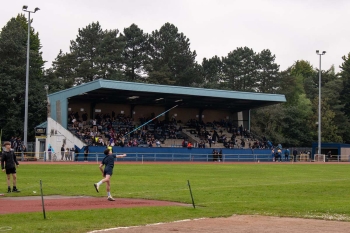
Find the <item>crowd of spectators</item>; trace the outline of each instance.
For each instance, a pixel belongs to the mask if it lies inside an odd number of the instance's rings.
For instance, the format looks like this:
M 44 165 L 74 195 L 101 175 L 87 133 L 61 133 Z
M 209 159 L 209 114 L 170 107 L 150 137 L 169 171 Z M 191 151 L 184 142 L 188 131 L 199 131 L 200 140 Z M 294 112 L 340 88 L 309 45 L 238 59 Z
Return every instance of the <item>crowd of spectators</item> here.
M 27 152 L 27 149 L 25 145 L 24 145 L 22 140 L 21 137 L 11 137 L 10 141 L 11 145 L 11 149 L 15 152 L 19 153 L 23 152 Z
M 225 120 L 216 121 L 204 123 L 205 122 L 194 119 L 190 119 L 186 124 L 186 126 L 193 129 L 189 132 L 199 138 L 198 148 L 204 148 L 207 146 L 211 148 L 213 144 L 222 143 L 225 148 L 245 148 L 247 140 L 248 142 L 251 138 L 251 133 L 242 125 L 238 127 L 234 125 L 231 121 Z M 232 136 L 229 136 L 224 133 L 225 131 L 229 134 Z
M 109 114 L 110 113 L 102 114 L 96 113 L 93 119 L 88 120 L 85 111 L 80 118 L 80 116 L 78 112 L 68 114 L 68 121 L 72 123 L 67 127 L 75 136 L 79 138 L 88 145 L 93 146 L 110 146 L 133 147 L 160 147 L 163 142 L 167 139 L 176 139 L 181 138 L 182 127 L 178 126 L 174 117 L 171 121 L 161 121 L 157 119 L 149 121 L 155 117 L 152 114 L 148 117 L 139 118 L 140 125 L 146 125 L 135 130 L 137 126 L 136 126 L 133 118 L 121 114 L 115 115 L 115 113 Z
M 206 148 L 218 144 L 222 144 L 224 148 L 243 148 L 262 149 L 272 148 L 272 143 L 264 137 L 261 141 L 254 139 L 249 131 L 242 125 L 238 126 L 228 120 L 222 120 L 205 123 L 196 119 L 190 119 L 183 126 L 189 129 L 190 133 L 199 138 L 198 142 L 191 142 L 182 131 L 182 125 L 173 117 L 168 121 L 161 121 L 157 118 L 152 121 L 149 121 L 154 118 L 154 113 L 147 117 L 142 117 L 138 119 L 138 124 L 144 126 L 134 131 L 137 127 L 132 117 L 121 114 L 116 115 L 113 110 L 111 114 L 107 113 L 102 114 L 96 113 L 93 119 L 88 119 L 87 113 L 83 112 L 80 117 L 79 112 L 71 112 L 68 117 L 69 127 L 70 131 L 89 146 L 110 146 L 133 147 L 159 147 L 164 143 L 166 139 L 184 139 L 181 147 L 188 147 L 188 143 L 191 143 L 191 147 Z
M 254 140 L 251 142 L 250 143 L 249 148 L 256 149 L 272 149 L 273 147 L 273 145 L 271 141 L 266 139 L 265 135 L 264 137 L 263 135 L 262 140 L 257 140 L 259 139 Z

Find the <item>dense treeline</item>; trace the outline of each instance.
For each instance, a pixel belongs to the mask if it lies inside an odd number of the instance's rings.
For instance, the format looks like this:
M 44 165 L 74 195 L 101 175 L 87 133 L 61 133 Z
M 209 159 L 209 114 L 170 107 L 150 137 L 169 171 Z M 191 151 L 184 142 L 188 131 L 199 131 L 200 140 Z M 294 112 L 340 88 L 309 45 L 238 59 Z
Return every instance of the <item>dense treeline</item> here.
M 79 29 L 76 38 L 70 41 L 69 51 L 65 53 L 61 50 L 49 69 L 44 70 L 39 35 L 32 27 L 31 33 L 30 60 L 29 129 L 44 121 L 46 116 L 46 93 L 43 86 L 48 83 L 50 93 L 101 78 L 105 79 L 160 84 L 255 92 L 284 94 L 287 99 L 285 103 L 253 110 L 251 127 L 256 135 L 264 135 L 276 143 L 298 146 L 310 146 L 311 141 L 317 141 L 318 99 L 318 69 L 311 66 L 308 61 L 300 60 L 291 65 L 288 69 L 281 71 L 275 60 L 275 55 L 268 49 L 257 52 L 247 47 L 240 47 L 228 52 L 227 56 L 223 57 L 214 56 L 210 58 L 204 58 L 201 64 L 196 62 L 196 52 L 190 49 L 190 41 L 174 24 L 166 23 L 159 29 L 148 34 L 134 24 L 120 31 L 118 29 L 106 30 L 96 21 L 83 28 Z M 0 83 L 2 88 L 0 99 L 0 106 L 2 110 L 0 117 L 0 124 L 6 139 L 11 135 L 21 135 L 23 131 L 25 72 L 26 62 L 27 21 L 23 14 L 10 20 L 2 29 L 0 36 Z M 350 53 L 343 57 L 340 73 L 335 73 L 334 67 L 322 71 L 322 140 L 329 142 L 350 142 L 349 130 L 350 104 Z M 34 140 L 33 129 L 29 131 L 29 139 Z

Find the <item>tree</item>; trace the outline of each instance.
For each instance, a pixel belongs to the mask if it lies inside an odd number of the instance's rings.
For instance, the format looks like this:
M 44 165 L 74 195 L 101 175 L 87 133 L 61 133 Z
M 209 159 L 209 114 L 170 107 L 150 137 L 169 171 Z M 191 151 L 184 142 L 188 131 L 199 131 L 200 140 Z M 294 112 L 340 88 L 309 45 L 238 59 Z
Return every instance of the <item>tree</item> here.
M 329 100 L 325 98 L 321 100 L 321 132 L 322 142 L 342 142 L 342 137 L 337 134 L 338 128 L 335 123 L 334 120 L 335 114 L 333 110 L 331 110 L 330 105 L 326 102 Z M 318 121 L 318 110 L 318 97 L 316 97 L 313 102 L 314 113 L 313 117 L 315 123 Z
M 75 84 L 79 84 L 92 81 L 99 78 L 110 79 L 114 79 L 116 74 L 122 69 L 122 54 L 125 44 L 123 37 L 118 37 L 119 32 L 117 29 L 113 30 L 103 30 L 99 23 L 99 22 L 90 24 L 86 27 L 78 30 L 78 34 L 75 40 L 71 40 L 70 53 L 63 53 L 61 50 L 53 64 L 53 70 L 56 74 L 56 76 Z
M 343 90 L 341 91 L 340 98 L 341 102 L 344 106 L 342 110 L 343 110 L 346 116 L 350 119 L 350 53 L 346 56 L 344 56 L 342 57 L 343 61 L 344 61 L 340 67 L 341 68 L 340 75 L 342 82 Z
M 280 85 L 278 92 L 280 94 L 284 94 L 286 98 L 286 105 L 294 105 L 298 102 L 299 94 L 303 93 L 302 90 L 301 85 L 296 86 L 298 85 L 296 84 L 300 84 L 300 83 L 296 77 L 291 74 L 291 67 L 287 68 L 289 69 L 280 72 L 280 78 L 279 87 Z
M 223 64 L 224 80 L 229 89 L 239 91 L 254 91 L 254 87 L 256 83 L 257 71 L 257 56 L 255 52 L 251 49 L 247 47 L 241 47 L 229 53 L 227 57 L 222 57 Z
M 252 131 L 260 135 L 265 135 L 268 140 L 272 141 L 275 145 L 282 144 L 285 146 L 308 146 L 312 141 L 314 135 L 311 133 L 314 131 L 312 121 L 312 105 L 310 100 L 306 98 L 305 94 L 301 94 L 298 98 L 298 105 L 289 105 L 281 104 L 260 108 L 252 111 L 252 121 L 251 125 Z
M 196 52 L 190 50 L 190 43 L 188 38 L 183 33 L 179 33 L 177 27 L 169 23 L 167 23 L 158 30 L 152 32 L 149 39 L 150 51 L 149 50 L 150 63 L 147 67 L 148 74 L 149 76 L 147 81 L 151 83 L 166 84 L 171 85 L 192 86 L 197 83 L 201 83 L 200 74 L 198 71 L 198 67 L 195 62 Z
M 215 56 L 213 57 L 208 59 L 204 58 L 202 62 L 203 74 L 203 78 L 205 83 L 214 83 L 218 84 L 219 82 L 223 80 L 223 73 L 222 68 L 223 70 L 223 63 L 219 56 Z
M 275 63 L 275 55 L 272 55 L 271 51 L 267 49 L 264 50 L 257 54 L 258 64 L 257 62 L 258 69 L 258 73 L 256 83 L 256 91 L 258 92 L 269 93 L 276 93 L 276 92 L 279 87 L 279 67 L 280 66 Z
M 278 105 L 269 106 L 257 109 L 251 111 L 252 115 L 251 128 L 252 133 L 262 136 L 264 136 L 269 140 L 275 145 L 279 143 L 285 143 L 282 129 L 281 124 L 284 114 L 282 113 L 283 109 L 282 104 L 276 104 Z
M 318 84 L 314 80 L 316 73 L 313 69 L 309 62 L 301 60 L 302 61 L 297 61 L 290 67 L 286 70 L 280 73 L 280 77 L 281 77 L 279 82 L 280 90 L 278 93 L 285 94 L 287 101 L 286 105 L 297 105 L 299 100 L 299 96 L 306 93 L 306 97 L 310 99 L 310 96 L 313 96 L 315 88 L 318 88 Z
M 16 18 L 12 18 L 1 31 L 0 36 L 0 83 L 2 90 L 0 93 L 0 106 L 2 110 L 0 117 L 0 124 L 3 131 L 4 138 L 9 138 L 12 136 L 18 136 L 23 138 L 23 128 L 24 108 L 25 96 L 26 74 L 27 40 L 27 33 L 28 23 L 26 18 L 23 14 L 19 14 Z M 43 84 L 43 73 L 42 73 L 44 62 L 40 51 L 41 47 L 39 36 L 32 27 L 30 33 L 30 50 L 29 54 L 30 58 L 28 106 L 28 140 L 34 140 L 34 127 L 44 121 L 46 117 L 46 102 L 45 92 Z
M 334 112 L 334 116 L 333 120 L 337 128 L 336 134 L 342 138 L 344 142 L 350 142 L 350 137 L 349 133 L 350 127 L 350 118 L 345 115 L 344 108 L 344 104 L 342 101 L 342 96 L 347 94 L 343 92 L 345 87 L 343 84 L 343 81 L 339 74 L 334 73 L 334 66 L 322 75 L 326 80 L 330 80 L 322 87 L 322 99 L 326 99 L 330 109 Z
M 148 34 L 143 33 L 143 32 L 137 25 L 133 24 L 128 28 L 124 28 L 124 34 L 121 35 L 125 41 L 125 45 L 123 53 L 123 67 L 124 73 L 127 78 L 127 80 L 132 81 L 139 81 L 145 78 L 146 74 L 145 65 L 149 63 L 147 54 L 148 48 Z
M 312 110 L 312 105 L 311 101 L 307 98 L 305 94 L 299 94 L 297 102 L 299 104 L 293 105 L 283 105 L 283 119 L 281 122 L 282 130 L 286 145 L 293 146 L 297 145 L 302 146 L 309 146 L 313 140 L 314 136 L 313 132 L 315 132 L 314 128 L 315 124 L 312 120 L 313 113 Z
M 60 88 L 64 89 L 72 87 L 76 76 L 76 70 L 75 72 L 76 62 L 75 57 L 73 54 L 69 53 L 63 53 L 61 49 L 60 51 L 56 58 L 52 63 L 52 68 L 49 70 L 47 70 L 46 74 L 50 74 L 53 78 L 59 79 L 64 81 L 61 83 L 62 87 Z

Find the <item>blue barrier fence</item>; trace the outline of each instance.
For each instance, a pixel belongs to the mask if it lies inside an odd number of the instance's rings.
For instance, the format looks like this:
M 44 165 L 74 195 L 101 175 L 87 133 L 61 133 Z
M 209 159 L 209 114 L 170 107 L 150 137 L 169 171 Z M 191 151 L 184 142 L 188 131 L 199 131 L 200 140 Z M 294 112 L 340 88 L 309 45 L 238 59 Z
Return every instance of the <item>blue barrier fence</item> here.
M 213 155 L 213 148 L 194 148 L 190 149 L 184 148 L 156 148 L 120 147 L 113 147 L 113 154 L 122 154 L 126 153 L 128 157 L 122 158 L 116 158 L 117 161 L 155 162 L 184 162 L 188 161 L 199 162 L 210 162 L 214 161 L 231 162 L 269 162 L 274 161 L 270 150 L 266 150 L 260 149 L 256 150 L 248 149 L 222 149 L 222 155 Z M 87 161 L 101 161 L 104 157 L 103 151 L 107 148 L 104 147 L 90 147 Z M 77 157 L 78 161 L 84 161 L 84 154 L 81 150 Z M 217 150 L 221 149 L 215 148 Z

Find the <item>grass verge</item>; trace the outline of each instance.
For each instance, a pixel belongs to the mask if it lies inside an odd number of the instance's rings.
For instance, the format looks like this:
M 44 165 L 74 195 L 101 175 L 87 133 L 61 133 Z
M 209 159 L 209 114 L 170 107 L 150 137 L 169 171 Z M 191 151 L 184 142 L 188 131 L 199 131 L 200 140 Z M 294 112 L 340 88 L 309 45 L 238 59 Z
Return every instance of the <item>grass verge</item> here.
M 154 164 L 116 164 L 111 184 L 112 192 L 114 197 L 166 200 L 191 204 L 191 199 L 186 180 L 190 180 L 194 198 L 197 208 L 176 206 L 160 207 L 144 207 L 121 209 L 109 209 L 47 212 L 47 219 L 43 220 L 42 213 L 29 213 L 1 215 L 0 227 L 11 226 L 14 232 L 84 232 L 99 229 L 122 226 L 131 226 L 193 218 L 229 216 L 233 214 L 250 214 L 328 219 L 350 221 L 350 209 L 348 205 L 350 185 L 349 169 L 347 164 L 259 164 L 238 164 L 172 164 L 166 165 Z M 66 165 L 49 164 L 45 165 L 37 165 L 28 163 L 21 166 L 18 170 L 18 186 L 23 192 L 10 196 L 26 196 L 39 194 L 39 181 L 42 180 L 44 195 L 72 195 L 99 196 L 104 195 L 103 186 L 98 194 L 91 185 L 102 178 L 97 165 L 88 164 Z M 6 191 L 5 177 L 0 185 Z

